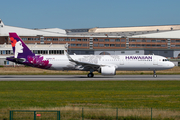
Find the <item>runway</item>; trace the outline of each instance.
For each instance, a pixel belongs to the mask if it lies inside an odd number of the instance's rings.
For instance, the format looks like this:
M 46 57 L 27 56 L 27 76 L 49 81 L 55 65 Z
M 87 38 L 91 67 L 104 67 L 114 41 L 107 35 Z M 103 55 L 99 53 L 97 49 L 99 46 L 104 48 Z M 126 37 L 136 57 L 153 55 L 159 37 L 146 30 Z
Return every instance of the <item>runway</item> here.
M 136 81 L 134 80 L 142 81 L 157 80 L 161 81 L 172 80 L 176 80 L 180 81 L 180 75 L 158 75 L 157 78 L 153 78 L 153 76 L 151 75 L 124 75 L 108 76 L 96 75 L 92 78 L 87 78 L 87 76 L 85 75 L 0 75 L 0 81 L 124 81 L 129 80 Z

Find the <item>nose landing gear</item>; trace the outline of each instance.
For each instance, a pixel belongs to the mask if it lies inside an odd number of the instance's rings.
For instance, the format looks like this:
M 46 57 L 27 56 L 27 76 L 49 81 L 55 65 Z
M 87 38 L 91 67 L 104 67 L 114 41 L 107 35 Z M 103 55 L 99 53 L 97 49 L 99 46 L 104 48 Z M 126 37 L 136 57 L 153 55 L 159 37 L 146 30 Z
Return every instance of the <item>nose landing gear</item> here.
M 153 73 L 153 77 L 156 78 L 157 77 L 156 72 L 154 69 Z

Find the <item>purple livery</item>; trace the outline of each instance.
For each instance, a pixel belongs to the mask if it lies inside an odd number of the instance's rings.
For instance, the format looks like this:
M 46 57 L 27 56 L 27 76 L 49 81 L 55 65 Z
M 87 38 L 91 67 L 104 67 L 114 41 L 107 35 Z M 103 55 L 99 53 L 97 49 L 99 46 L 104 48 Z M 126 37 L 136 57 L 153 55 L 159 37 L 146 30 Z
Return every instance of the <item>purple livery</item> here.
M 43 56 L 37 55 L 34 54 L 25 44 L 18 36 L 16 33 L 9 33 L 12 47 L 13 49 L 14 56 L 12 57 L 8 57 L 7 60 L 20 64 L 23 64 L 29 66 L 36 67 L 44 69 L 47 69 L 51 67 L 52 65 L 53 64 L 49 64 L 49 60 L 43 60 Z

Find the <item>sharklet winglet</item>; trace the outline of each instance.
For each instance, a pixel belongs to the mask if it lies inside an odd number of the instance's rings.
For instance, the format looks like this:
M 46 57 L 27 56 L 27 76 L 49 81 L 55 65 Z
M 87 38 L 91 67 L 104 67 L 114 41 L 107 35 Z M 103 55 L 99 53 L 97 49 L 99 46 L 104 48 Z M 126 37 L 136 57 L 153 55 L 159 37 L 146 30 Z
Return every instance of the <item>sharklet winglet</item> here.
M 67 57 L 69 61 L 75 62 L 66 51 L 64 52 Z

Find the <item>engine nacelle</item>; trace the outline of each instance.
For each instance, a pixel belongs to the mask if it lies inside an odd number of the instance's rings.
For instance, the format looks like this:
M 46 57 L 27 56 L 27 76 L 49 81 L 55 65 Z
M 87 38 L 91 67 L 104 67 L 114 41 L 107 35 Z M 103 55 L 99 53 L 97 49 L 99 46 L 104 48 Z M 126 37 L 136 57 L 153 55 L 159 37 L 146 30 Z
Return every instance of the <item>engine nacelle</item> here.
M 103 68 L 102 66 L 98 72 L 102 74 L 103 75 L 115 75 L 116 73 L 116 68 L 113 66 L 103 66 Z

